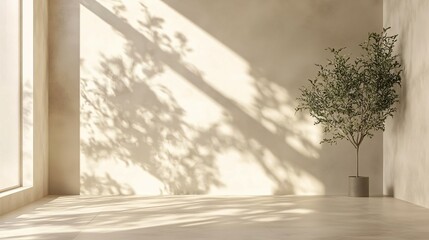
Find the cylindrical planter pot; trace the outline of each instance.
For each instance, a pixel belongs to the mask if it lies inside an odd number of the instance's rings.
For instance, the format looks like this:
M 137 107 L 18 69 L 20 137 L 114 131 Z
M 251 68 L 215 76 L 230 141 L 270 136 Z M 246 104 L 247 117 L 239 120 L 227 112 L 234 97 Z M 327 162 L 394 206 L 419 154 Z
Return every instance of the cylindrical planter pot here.
M 369 195 L 369 177 L 364 177 L 358 176 L 360 177 L 353 176 L 349 176 L 349 192 L 348 196 L 351 197 L 368 197 Z

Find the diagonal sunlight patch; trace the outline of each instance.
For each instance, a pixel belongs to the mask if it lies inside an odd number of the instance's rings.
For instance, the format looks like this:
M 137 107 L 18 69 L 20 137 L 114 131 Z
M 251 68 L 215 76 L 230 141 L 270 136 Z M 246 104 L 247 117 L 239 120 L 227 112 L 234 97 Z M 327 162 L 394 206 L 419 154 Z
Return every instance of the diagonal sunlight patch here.
M 157 236 L 167 238 L 185 231 L 194 234 L 207 232 L 201 228 L 211 229 L 228 229 L 232 226 L 245 232 L 259 226 L 262 221 L 276 227 L 271 229 L 284 230 L 284 226 L 290 226 L 291 221 L 307 221 L 318 216 L 312 216 L 314 205 L 310 198 L 297 199 L 285 197 L 263 196 L 258 197 L 252 196 L 226 197 L 188 196 L 140 197 L 123 196 L 117 197 L 71 196 L 64 196 L 60 197 L 49 197 L 11 215 L 0 217 L 0 236 L 4 239 L 22 240 L 27 239 L 122 239 L 126 236 Z M 203 234 L 201 239 L 208 239 Z M 214 234 L 215 238 L 219 235 Z
M 254 72 L 245 60 L 194 24 L 160 1 L 107 1 L 81 0 L 81 189 L 84 194 L 291 194 L 324 194 L 323 184 L 306 169 L 310 159 L 318 157 L 319 144 L 322 134 L 320 129 L 314 126 L 309 118 L 296 118 L 293 101 L 285 89 Z
M 294 102 L 286 89 L 264 77 L 260 71 L 254 69 L 240 56 L 182 15 L 161 1 L 123 1 L 119 4 L 115 1 L 105 1 L 103 5 L 124 19 L 135 29 L 164 51 L 177 55 L 179 61 L 196 74 L 201 74 L 207 84 L 235 103 L 248 114 L 259 121 L 265 127 L 275 134 L 288 130 L 289 133 L 284 140 L 302 154 L 311 157 L 318 157 L 317 152 L 320 147 L 319 143 L 322 138 L 321 128 L 313 126 L 313 120 L 308 116 L 302 120 L 295 117 Z M 142 18 L 142 11 L 148 16 Z M 194 115 L 201 115 L 197 109 Z

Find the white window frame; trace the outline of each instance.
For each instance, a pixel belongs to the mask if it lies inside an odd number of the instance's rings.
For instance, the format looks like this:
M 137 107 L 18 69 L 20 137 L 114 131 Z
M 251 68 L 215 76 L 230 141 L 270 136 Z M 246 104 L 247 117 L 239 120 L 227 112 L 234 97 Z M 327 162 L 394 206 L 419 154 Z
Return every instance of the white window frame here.
M 19 143 L 18 150 L 18 178 L 19 180 L 17 185 L 11 186 L 6 188 L 0 189 L 0 194 L 23 186 L 23 127 L 23 4 L 22 0 L 16 0 L 18 3 L 19 12 L 18 13 L 18 21 L 19 29 L 18 33 L 19 45 L 18 49 L 19 61 L 18 72 L 19 70 L 19 75 L 18 79 L 19 83 L 18 87 L 19 89 L 19 101 L 18 105 L 19 109 L 19 127 L 18 132 L 19 138 L 18 145 Z

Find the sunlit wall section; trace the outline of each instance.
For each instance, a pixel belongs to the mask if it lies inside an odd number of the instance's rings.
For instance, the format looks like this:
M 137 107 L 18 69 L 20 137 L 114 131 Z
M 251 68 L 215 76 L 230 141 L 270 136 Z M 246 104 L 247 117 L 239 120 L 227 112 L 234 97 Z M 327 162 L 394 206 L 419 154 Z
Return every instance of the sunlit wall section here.
M 86 194 L 256 194 L 337 194 L 346 190 L 346 176 L 352 173 L 352 148 L 322 148 L 319 143 L 323 136 L 319 127 L 306 115 L 296 115 L 294 110 L 298 87 L 314 72 L 313 63 L 326 57 L 323 52 L 327 39 L 307 41 L 301 46 L 289 46 L 291 57 L 282 51 L 289 38 L 315 9 L 307 9 L 308 4 L 298 5 L 275 0 L 269 1 L 268 7 L 259 6 L 258 1 L 250 1 L 251 12 L 243 12 L 242 18 L 230 19 L 233 25 L 243 25 L 234 32 L 227 26 L 212 27 L 222 15 L 222 7 L 232 5 L 227 1 L 220 1 L 218 6 L 209 5 L 208 10 L 193 1 L 183 1 L 183 6 L 195 8 L 193 12 L 178 8 L 172 1 L 104 1 L 82 0 L 80 16 L 81 60 L 80 82 L 81 92 L 81 193 Z M 290 16 L 295 10 L 308 14 L 294 23 L 288 22 L 299 15 Z M 362 28 L 360 36 L 365 39 L 366 32 L 381 26 L 381 21 L 370 28 Z M 345 172 L 337 175 L 330 174 L 332 164 Z M 380 169 L 368 167 L 368 174 L 379 177 Z M 377 151 L 369 146 L 367 158 L 377 157 Z M 338 42 L 348 44 L 361 41 L 352 37 Z M 381 5 L 372 1 L 362 5 L 361 9 Z M 288 14 L 267 14 L 280 7 Z M 336 157 L 349 152 L 351 156 L 344 159 Z M 333 9 L 347 14 L 351 9 Z M 277 36 L 285 41 L 269 42 Z M 253 38 L 258 42 L 266 41 L 266 46 L 258 45 Z M 377 158 L 373 164 L 381 164 L 381 158 Z M 217 17 L 201 17 L 209 13 Z M 372 192 L 381 191 L 377 185 Z M 276 21 L 280 26 L 269 26 Z M 237 8 L 244 5 L 237 1 Z M 219 28 L 225 31 L 218 35 Z M 265 67 L 269 61 L 273 66 Z M 261 53 L 265 47 L 268 53 Z M 315 53 L 307 49 L 320 51 Z M 294 48 L 302 49 L 301 53 Z

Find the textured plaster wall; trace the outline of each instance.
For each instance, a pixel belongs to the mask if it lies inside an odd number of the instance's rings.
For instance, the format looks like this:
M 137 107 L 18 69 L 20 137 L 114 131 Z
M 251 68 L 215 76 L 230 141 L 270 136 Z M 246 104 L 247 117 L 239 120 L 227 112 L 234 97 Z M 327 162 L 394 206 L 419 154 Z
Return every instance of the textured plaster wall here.
M 325 47 L 353 46 L 365 39 L 369 31 L 380 31 L 382 26 L 382 1 L 331 0 L 327 1 L 295 0 L 173 1 L 106 1 L 82 0 L 80 9 L 80 81 L 77 77 L 75 43 L 68 45 L 78 35 L 75 24 L 78 19 L 74 1 L 52 1 L 51 16 L 57 16 L 51 33 L 60 45 L 52 47 L 51 83 L 50 120 L 55 119 L 51 124 L 52 136 L 60 136 L 51 139 L 51 166 L 51 182 L 59 189 L 69 181 L 76 185 L 75 178 L 69 180 L 69 174 L 75 173 L 78 150 L 75 144 L 80 138 L 80 193 L 86 194 L 347 194 L 347 176 L 355 174 L 354 150 L 348 142 L 341 142 L 336 146 L 318 145 L 323 136 L 319 127 L 314 125 L 308 115 L 295 114 L 294 109 L 298 90 L 315 72 L 314 64 L 326 61 Z M 375 138 L 365 143 L 362 148 L 361 174 L 371 177 L 370 194 L 382 194 L 382 136 L 378 133 Z M 80 137 L 76 125 L 76 105 L 80 100 Z M 350 53 L 357 53 L 356 48 L 352 47 Z
M 26 72 L 23 75 L 24 79 L 23 100 L 23 137 L 24 179 L 23 183 L 24 187 L 5 193 L 0 194 L 0 215 L 25 205 L 47 195 L 48 191 L 47 170 L 48 172 L 48 107 L 48 47 L 47 43 L 48 35 L 48 5 L 46 0 L 23 0 L 25 5 L 23 8 L 26 19 L 34 15 L 34 20 L 27 21 L 24 25 L 31 24 L 34 28 L 32 32 L 25 28 L 26 34 L 31 34 L 33 41 L 28 44 L 26 42 L 28 38 L 24 39 L 25 54 L 23 65 Z M 32 59 L 27 60 L 29 55 Z M 30 62 L 31 66 L 26 65 Z M 28 54 L 30 50 L 32 54 Z
M 318 145 L 323 135 L 307 115 L 295 115 L 294 108 L 299 87 L 315 74 L 314 63 L 323 62 L 327 56 L 323 49 L 327 47 L 353 46 L 365 39 L 368 31 L 380 31 L 382 24 L 382 1 L 287 1 L 273 0 L 262 3 L 258 1 L 96 1 L 92 0 L 50 1 L 50 134 L 50 192 L 60 194 L 233 194 L 345 194 L 347 190 L 347 176 L 354 174 L 354 150 L 348 143 L 343 142 L 336 146 Z M 381 134 L 363 146 L 361 172 L 371 177 L 371 194 L 382 194 L 382 169 Z M 351 48 L 351 52 L 356 53 L 356 48 Z
M 398 111 L 393 119 L 388 121 L 386 130 L 384 134 L 384 193 L 422 206 L 429 207 L 429 177 L 428 173 L 429 165 L 429 97 L 428 93 L 429 87 L 429 30 L 428 26 L 429 18 L 429 2 L 424 0 L 401 1 L 397 0 L 384 0 L 384 26 L 392 28 L 392 33 L 399 33 L 399 40 L 396 51 L 400 54 L 404 70 L 402 87 L 400 91 L 400 103 L 398 107 Z

